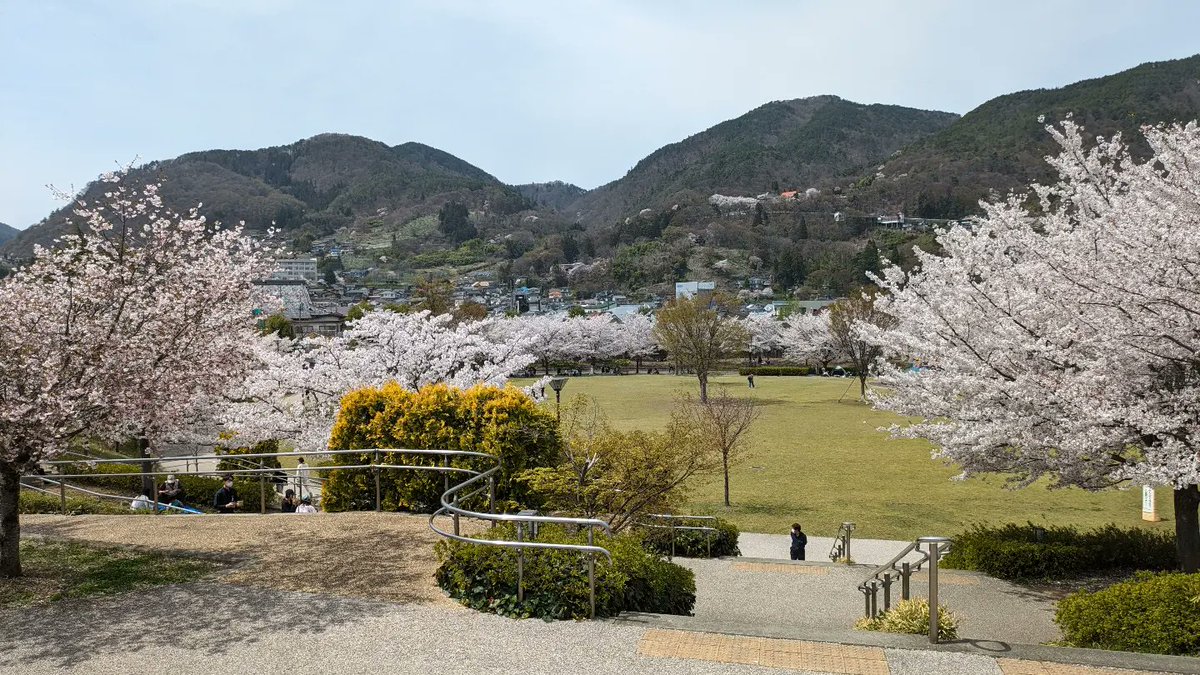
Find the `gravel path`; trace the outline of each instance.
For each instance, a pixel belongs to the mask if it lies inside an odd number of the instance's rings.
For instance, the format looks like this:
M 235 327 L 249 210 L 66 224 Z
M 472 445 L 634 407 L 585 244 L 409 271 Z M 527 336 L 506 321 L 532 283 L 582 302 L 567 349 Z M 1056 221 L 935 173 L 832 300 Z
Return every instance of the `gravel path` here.
M 711 623 L 728 623 L 736 625 L 783 625 L 794 629 L 803 628 L 845 630 L 863 615 L 863 597 L 856 587 L 871 570 L 865 567 L 828 564 L 757 564 L 730 559 L 716 560 L 676 559 L 696 572 L 697 594 L 696 619 Z M 939 583 L 940 603 L 959 616 L 961 637 L 1034 644 L 1058 639 L 1059 633 L 1053 622 L 1055 598 L 999 580 L 976 574 L 944 570 Z M 928 597 L 926 575 L 920 573 L 913 576 L 911 591 L 914 597 Z M 893 599 L 900 599 L 899 584 L 893 587 Z
M 155 589 L 149 592 L 101 600 L 70 602 L 18 612 L 0 611 L 0 621 L 8 628 L 0 638 L 0 673 L 31 675 L 66 672 L 93 673 L 169 672 L 174 674 L 334 672 L 341 673 L 528 673 L 535 674 L 586 673 L 626 675 L 648 671 L 665 675 L 760 675 L 804 672 L 702 661 L 638 656 L 636 646 L 646 629 L 607 622 L 567 622 L 517 621 L 447 606 L 406 605 L 219 584 L 199 584 Z M 954 673 L 999 675 L 994 661 L 970 655 L 921 653 L 890 649 L 886 652 L 892 674 Z
M 171 516 L 156 517 L 23 515 L 22 528 L 25 533 L 170 551 L 218 552 L 245 556 L 248 562 L 223 576 L 225 582 L 406 602 L 451 603 L 433 581 L 433 572 L 437 565 L 432 546 L 441 538 L 428 529 L 428 517 L 403 514 L 370 513 Z M 479 523 L 463 521 L 464 529 L 483 528 Z

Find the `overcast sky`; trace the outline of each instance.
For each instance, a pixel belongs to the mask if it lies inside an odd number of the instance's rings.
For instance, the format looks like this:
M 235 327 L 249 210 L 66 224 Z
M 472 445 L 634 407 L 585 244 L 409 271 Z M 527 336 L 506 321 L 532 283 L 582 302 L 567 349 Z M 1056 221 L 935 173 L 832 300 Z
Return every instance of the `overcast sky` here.
M 878 102 L 964 113 L 996 95 L 1029 88 L 1052 87 L 1123 70 L 1144 62 L 1186 57 L 1200 51 L 1200 3 L 1160 1 L 872 1 L 686 2 L 547 0 L 364 2 L 352 0 L 0 0 L 0 220 L 23 229 L 59 206 L 44 185 L 81 188 L 99 173 L 136 158 L 143 162 L 214 147 L 247 149 L 285 144 L 323 132 L 355 133 L 393 145 L 414 140 L 448 151 L 511 183 L 561 179 L 589 188 L 615 180 L 651 151 L 770 101 L 830 93 L 862 103 Z

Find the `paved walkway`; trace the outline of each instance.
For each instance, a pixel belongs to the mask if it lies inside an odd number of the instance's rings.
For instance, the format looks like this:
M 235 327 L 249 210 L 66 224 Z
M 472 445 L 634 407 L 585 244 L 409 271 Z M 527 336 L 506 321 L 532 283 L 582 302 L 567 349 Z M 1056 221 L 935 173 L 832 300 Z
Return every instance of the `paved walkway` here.
M 1027 675 L 1058 674 L 1099 675 L 1107 671 L 1089 669 L 1049 670 L 1035 661 L 1005 662 L 984 656 L 890 648 L 862 648 L 795 640 L 768 640 L 650 628 L 619 622 L 567 622 L 517 621 L 445 605 L 411 605 L 212 583 L 161 588 L 107 599 L 63 602 L 49 607 L 0 611 L 0 672 L 27 675 L 67 672 L 90 673 L 170 672 L 174 674 L 255 673 L 528 673 L 537 675 L 579 672 L 620 675 L 650 671 L 667 675 L 765 675 L 783 673 L 861 673 L 907 675 Z
M 786 560 L 790 558 L 790 536 L 786 534 L 780 535 L 742 532 L 739 537 L 739 546 L 742 556 L 752 558 L 772 558 Z M 904 541 L 851 538 L 851 557 L 857 564 L 878 565 L 885 563 L 912 542 Z M 828 555 L 833 545 L 834 538 L 809 535 L 806 551 L 806 560 L 828 562 Z M 909 557 L 915 561 L 919 556 L 914 553 Z

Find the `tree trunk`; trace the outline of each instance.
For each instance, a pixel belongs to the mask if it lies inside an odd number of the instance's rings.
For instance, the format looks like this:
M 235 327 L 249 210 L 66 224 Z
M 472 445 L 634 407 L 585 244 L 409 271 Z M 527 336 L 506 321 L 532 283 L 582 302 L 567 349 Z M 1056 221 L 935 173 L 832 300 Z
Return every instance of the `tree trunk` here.
M 731 507 L 730 498 L 730 491 L 729 468 L 728 456 L 727 454 L 723 456 L 724 488 L 724 503 L 726 507 Z
M 640 374 L 641 357 L 637 357 L 636 359 L 635 357 L 635 374 Z
M 707 389 L 708 380 L 707 373 L 698 373 L 697 375 L 699 380 L 700 388 L 700 403 L 705 404 L 708 402 Z
M 0 578 L 15 578 L 22 574 L 19 553 L 20 530 L 19 521 L 19 509 L 20 473 L 9 463 L 0 463 Z
M 1200 573 L 1200 514 L 1200 487 L 1194 484 L 1185 488 L 1174 490 L 1174 506 L 1176 526 L 1177 547 L 1182 571 L 1188 573 Z
M 867 376 L 865 370 L 859 370 L 860 390 L 860 400 L 865 401 L 867 400 L 865 395 Z
M 155 495 L 155 476 L 143 475 L 141 479 L 142 487 L 142 494 L 152 499 Z M 137 440 L 138 456 L 145 458 L 150 458 L 148 439 L 140 436 Z M 147 459 L 141 462 L 141 472 L 145 474 L 154 471 L 153 463 Z

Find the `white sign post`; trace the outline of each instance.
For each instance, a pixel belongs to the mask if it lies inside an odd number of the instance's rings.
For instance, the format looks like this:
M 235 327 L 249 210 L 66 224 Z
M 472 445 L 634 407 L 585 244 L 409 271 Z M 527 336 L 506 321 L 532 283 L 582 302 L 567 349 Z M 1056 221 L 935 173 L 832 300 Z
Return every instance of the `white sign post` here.
M 1161 520 L 1158 516 L 1156 511 L 1155 496 L 1155 492 L 1153 487 L 1147 485 L 1143 486 L 1142 503 L 1142 519 L 1146 521 L 1157 522 Z

